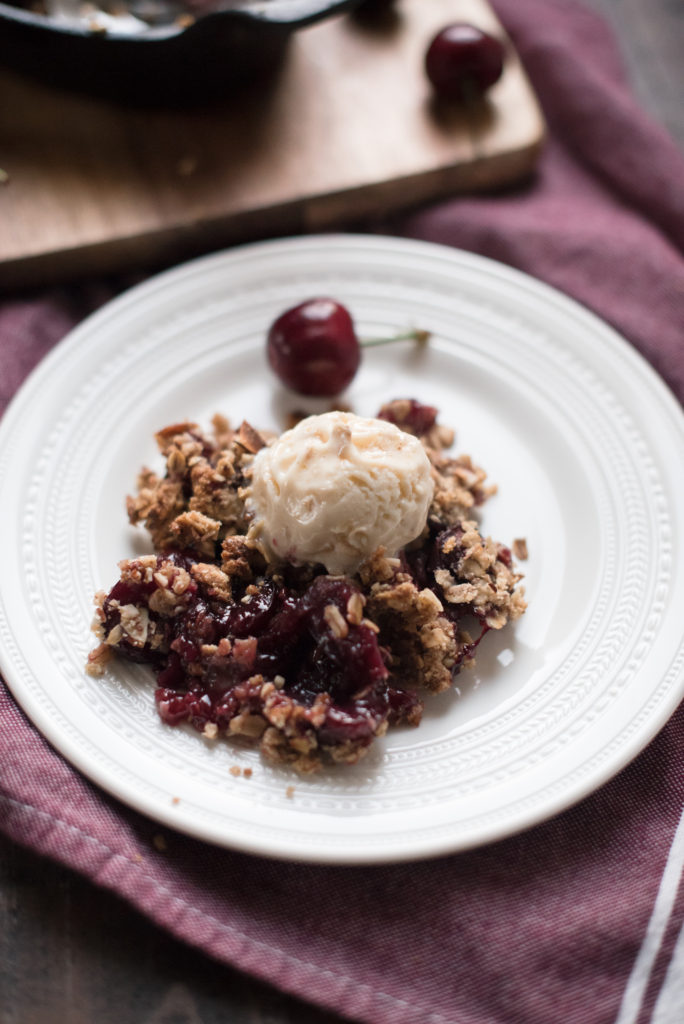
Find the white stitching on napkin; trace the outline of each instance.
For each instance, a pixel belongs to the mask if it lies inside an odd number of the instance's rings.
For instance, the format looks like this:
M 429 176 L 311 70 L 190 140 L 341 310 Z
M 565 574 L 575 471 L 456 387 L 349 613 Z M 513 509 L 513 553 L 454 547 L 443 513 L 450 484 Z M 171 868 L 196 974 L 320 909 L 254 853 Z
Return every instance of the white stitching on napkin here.
M 637 956 L 625 989 L 619 1013 L 615 1024 L 636 1024 L 651 975 L 673 908 L 684 869 L 684 812 L 683 810 L 670 850 L 653 909 L 641 947 Z M 664 1019 L 657 1024 L 667 1024 Z M 657 1018 L 653 1017 L 654 1024 Z
M 48 819 L 57 826 L 70 831 L 105 851 L 114 859 L 123 861 L 127 868 L 141 873 L 143 878 L 150 882 L 157 891 L 161 891 L 173 902 L 200 919 L 210 922 L 220 930 L 227 932 L 243 940 L 249 945 L 274 954 L 283 960 L 294 963 L 308 970 L 315 971 L 318 977 L 322 976 L 346 983 L 353 983 L 355 990 L 361 990 L 405 1009 L 412 1010 L 417 1009 L 411 1003 L 390 995 L 344 975 L 336 974 L 330 970 L 297 958 L 250 936 L 208 914 L 198 910 L 186 901 L 172 893 L 169 889 L 144 871 L 142 867 L 123 854 L 114 850 L 95 837 L 90 835 L 77 826 L 64 821 L 26 802 L 17 800 L 4 794 L 0 794 L 0 803 L 5 802 Z M 450 1020 L 437 1012 L 430 1012 L 425 1018 L 426 1024 L 431 1021 L 435 1024 L 458 1024 L 454 1019 Z
M 670 963 L 667 970 L 665 979 L 657 1000 L 652 1018 L 652 1024 L 681 1024 L 682 1016 L 682 1004 L 684 989 L 684 926 L 680 931 Z

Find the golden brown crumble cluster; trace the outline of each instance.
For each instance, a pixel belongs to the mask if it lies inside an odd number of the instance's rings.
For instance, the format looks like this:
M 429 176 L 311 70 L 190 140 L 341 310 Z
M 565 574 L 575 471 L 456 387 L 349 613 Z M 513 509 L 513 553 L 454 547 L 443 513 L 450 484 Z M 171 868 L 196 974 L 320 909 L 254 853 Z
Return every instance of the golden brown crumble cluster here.
M 166 461 L 166 474 L 161 478 L 147 468 L 142 469 L 138 479 L 138 495 L 127 499 L 127 511 L 131 524 L 144 523 L 157 550 L 172 548 L 189 548 L 213 557 L 216 542 L 227 535 L 245 532 L 244 503 L 240 496 L 245 462 L 267 442 L 249 424 L 243 423 L 238 431 L 232 431 L 226 418 L 216 415 L 212 421 L 213 438 L 204 438 L 197 424 L 188 422 L 171 425 L 155 435 L 158 446 Z
M 397 723 L 419 724 L 423 703 L 416 690 L 437 693 L 448 688 L 461 667 L 471 666 L 476 645 L 489 629 L 499 629 L 525 612 L 525 603 L 509 548 L 481 535 L 474 513 L 494 489 L 485 485 L 486 474 L 466 456 L 451 456 L 452 430 L 414 415 L 416 403 L 400 400 L 384 406 L 380 414 L 420 437 L 432 466 L 434 497 L 423 534 L 395 558 L 378 549 L 353 578 L 328 577 L 322 567 L 269 565 L 248 538 L 244 499 L 251 459 L 270 439 L 244 423 L 235 431 L 223 417 L 215 416 L 209 437 L 193 422 L 176 423 L 155 435 L 167 467 L 162 477 L 145 468 L 139 475 L 137 495 L 126 500 L 131 524 L 145 524 L 157 554 L 120 562 L 121 576 L 109 594 L 97 593 L 94 629 L 100 643 L 89 657 L 87 671 L 98 676 L 113 653 L 152 665 L 158 674 L 157 705 L 164 721 L 190 721 L 209 741 L 223 734 L 257 743 L 265 757 L 310 773 L 326 762 L 355 763 L 367 751 L 372 740 Z M 267 668 L 279 661 L 245 623 L 261 623 L 261 609 L 272 611 L 285 587 L 290 595 L 273 621 L 311 622 L 317 645 L 311 664 L 325 652 L 331 684 L 324 690 L 307 675 L 295 681 Z M 369 668 L 368 683 L 358 692 L 333 672 L 344 645 Z M 527 557 L 525 542 L 515 541 L 517 555 Z M 289 633 L 280 626 L 285 647 Z

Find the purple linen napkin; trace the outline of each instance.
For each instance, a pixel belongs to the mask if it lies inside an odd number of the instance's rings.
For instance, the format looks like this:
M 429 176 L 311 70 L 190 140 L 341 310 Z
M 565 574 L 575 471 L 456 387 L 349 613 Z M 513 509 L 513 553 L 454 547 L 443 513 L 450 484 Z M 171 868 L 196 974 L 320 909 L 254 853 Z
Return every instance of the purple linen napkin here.
M 635 762 L 590 798 L 544 825 L 481 849 L 433 861 L 373 868 L 336 868 L 280 863 L 220 850 L 168 831 L 117 803 L 82 778 L 41 739 L 0 683 L 0 827 L 15 840 L 56 859 L 120 894 L 161 925 L 210 954 L 298 995 L 360 1021 L 400 1024 L 638 1024 L 676 1021 L 684 1001 L 684 707 Z M 680 399 L 684 399 L 684 257 L 684 161 L 674 146 L 636 107 L 622 78 L 613 44 L 602 23 L 574 3 L 557 0 L 497 0 L 497 11 L 512 34 L 546 110 L 551 136 L 536 178 L 523 187 L 500 194 L 443 202 L 392 225 L 395 232 L 466 248 L 509 262 L 578 298 L 616 326 L 657 368 Z M 92 285 L 0 303 L 0 409 L 30 369 L 72 325 L 114 292 L 112 287 Z M 154 840 L 163 831 L 166 848 Z

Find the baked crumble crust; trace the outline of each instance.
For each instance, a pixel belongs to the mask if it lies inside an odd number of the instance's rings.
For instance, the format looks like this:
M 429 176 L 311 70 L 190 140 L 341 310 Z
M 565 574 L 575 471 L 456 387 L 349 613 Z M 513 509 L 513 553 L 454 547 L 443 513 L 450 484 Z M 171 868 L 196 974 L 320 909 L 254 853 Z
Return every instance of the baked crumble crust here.
M 512 551 L 515 558 L 521 561 L 527 560 L 528 556 L 528 550 L 526 538 L 515 538 L 512 543 Z
M 143 469 L 138 479 L 138 494 L 127 498 L 127 512 L 131 524 L 143 523 L 150 535 L 155 549 L 188 548 L 209 556 L 215 554 L 215 543 L 230 535 L 244 533 L 246 529 L 244 502 L 239 493 L 245 482 L 244 470 L 254 453 L 266 444 L 266 439 L 247 423 L 242 423 L 238 431 L 232 431 L 228 419 L 216 415 L 212 422 L 214 436 L 206 436 L 194 422 L 184 422 L 166 427 L 154 436 L 166 463 L 166 474 L 161 478 L 147 468 Z
M 446 606 L 468 606 L 489 628 L 500 629 L 510 620 L 517 619 L 526 608 L 522 590 L 516 588 L 522 577 L 512 569 L 510 550 L 488 538 L 482 538 L 476 522 L 471 520 L 462 520 L 458 525 L 458 531 L 438 542 L 445 554 L 454 556 L 453 569 L 436 569 L 434 575 Z
M 170 425 L 154 435 L 166 465 L 164 477 L 144 468 L 139 475 L 137 495 L 127 498 L 129 522 L 146 526 L 157 554 L 121 561 L 119 579 L 110 592 L 96 595 L 93 629 L 99 642 L 88 658 L 87 672 L 100 676 L 113 653 L 152 665 L 158 673 L 157 706 L 166 722 L 189 721 L 209 740 L 223 734 L 257 744 L 265 757 L 308 774 L 327 762 L 354 764 L 392 724 L 419 724 L 423 704 L 416 687 L 435 694 L 448 688 L 461 667 L 471 665 L 476 646 L 489 629 L 499 629 L 525 612 L 523 591 L 508 548 L 481 535 L 474 513 L 495 489 L 486 484 L 486 473 L 466 455 L 448 455 L 454 432 L 437 423 L 435 410 L 408 399 L 383 405 L 380 415 L 421 438 L 431 464 L 435 492 L 423 534 L 394 558 L 378 548 L 353 578 L 327 576 L 322 566 L 270 565 L 249 537 L 244 501 L 251 458 L 270 439 L 244 422 L 234 431 L 224 416 L 214 416 L 211 435 L 189 421 Z M 367 681 L 351 667 L 345 680 L 336 667 L 345 651 L 360 651 L 374 669 Z M 289 643 L 295 657 L 311 667 L 295 679 L 279 667 Z M 314 669 L 322 657 L 325 670 L 320 680 Z M 277 642 L 268 638 L 275 622 Z
M 397 573 L 392 582 L 376 582 L 372 584 L 367 606 L 367 616 L 379 626 L 381 636 L 391 652 L 391 664 L 394 675 L 402 686 L 412 687 L 417 679 L 430 692 L 439 692 L 449 688 L 452 682 L 452 671 L 459 657 L 459 637 L 453 626 L 443 615 L 443 606 L 433 591 L 427 588 L 420 591 L 406 573 Z

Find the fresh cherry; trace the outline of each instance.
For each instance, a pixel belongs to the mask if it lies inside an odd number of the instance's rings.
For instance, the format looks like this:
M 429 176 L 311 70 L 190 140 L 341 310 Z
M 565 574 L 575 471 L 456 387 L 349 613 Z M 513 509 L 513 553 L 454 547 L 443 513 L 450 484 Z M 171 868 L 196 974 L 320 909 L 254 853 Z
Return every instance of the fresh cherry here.
M 499 39 L 470 24 L 456 23 L 444 28 L 434 37 L 428 48 L 425 58 L 425 71 L 437 95 L 450 100 L 464 101 L 481 96 L 502 76 L 504 60 L 504 46 Z
M 345 307 L 331 298 L 317 297 L 305 301 L 281 314 L 270 327 L 267 337 L 267 353 L 270 366 L 281 381 L 292 390 L 307 396 L 330 397 L 338 395 L 351 383 L 360 365 L 362 348 L 403 340 L 413 340 L 423 344 L 429 338 L 426 331 L 414 330 L 386 338 L 378 338 L 359 341 L 351 315 Z
M 344 390 L 356 374 L 361 358 L 360 347 L 351 316 L 345 307 L 330 298 L 321 297 L 308 300 L 288 310 L 276 319 L 268 332 L 267 351 L 270 365 L 281 381 L 293 390 L 305 395 L 326 397 L 338 394 Z

